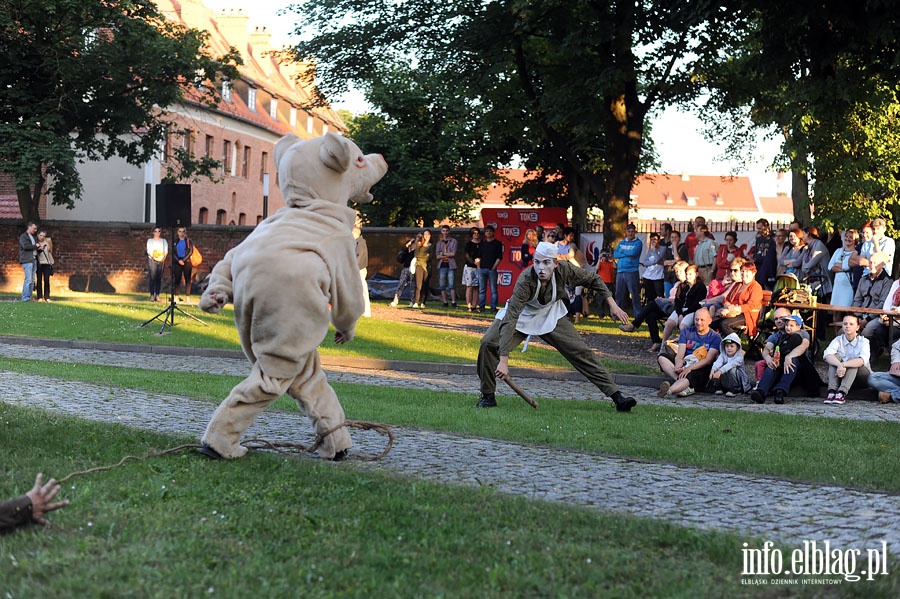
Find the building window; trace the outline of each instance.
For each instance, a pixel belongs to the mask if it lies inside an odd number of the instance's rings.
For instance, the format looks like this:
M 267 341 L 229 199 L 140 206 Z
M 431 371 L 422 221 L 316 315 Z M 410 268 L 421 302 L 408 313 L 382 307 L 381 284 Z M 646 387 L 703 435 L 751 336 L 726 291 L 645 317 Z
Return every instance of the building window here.
M 214 137 L 210 135 L 206 135 L 205 146 L 205 156 L 208 158 L 212 158 L 214 151 Z
M 261 158 L 260 167 L 259 180 L 261 183 L 264 182 L 264 177 L 267 171 L 268 152 L 261 152 Z
M 198 224 L 207 224 L 208 220 L 208 210 L 206 207 L 202 207 L 199 211 L 198 220 Z
M 223 81 L 222 86 L 222 93 L 221 91 L 222 99 L 226 102 L 232 102 L 232 89 L 230 81 Z
M 322 135 L 325 135 L 328 131 L 328 126 L 327 124 L 323 124 L 322 131 Z
M 249 177 L 249 165 L 251 158 L 251 148 L 248 146 L 244 146 L 243 150 L 243 154 L 241 166 L 241 177 L 245 178 L 245 179 Z
M 248 107 L 252 112 L 256 112 L 256 96 L 257 90 L 251 86 L 248 90 L 248 102 L 247 100 Z
M 270 116 L 273 120 L 277 120 L 277 114 L 278 102 L 277 98 L 272 98 L 270 101 L 270 105 L 269 112 Z
M 290 108 L 289 119 L 289 123 L 291 127 L 296 127 L 297 121 L 297 110 L 294 106 Z
M 216 224 L 219 225 L 224 225 L 226 220 L 226 211 L 222 209 L 218 209 L 216 215 Z
M 263 218 L 262 215 L 257 215 L 256 219 L 256 223 L 257 225 L 262 222 Z
M 223 170 L 223 175 L 230 174 L 229 162 L 231 157 L 232 151 L 232 143 L 228 140 L 223 140 L 222 166 Z
M 314 125 L 314 120 L 313 118 L 310 114 L 307 118 L 307 131 L 308 135 L 313 133 Z
M 243 226 L 246 225 L 246 214 L 244 213 L 240 213 L 239 215 L 238 224 L 239 226 Z

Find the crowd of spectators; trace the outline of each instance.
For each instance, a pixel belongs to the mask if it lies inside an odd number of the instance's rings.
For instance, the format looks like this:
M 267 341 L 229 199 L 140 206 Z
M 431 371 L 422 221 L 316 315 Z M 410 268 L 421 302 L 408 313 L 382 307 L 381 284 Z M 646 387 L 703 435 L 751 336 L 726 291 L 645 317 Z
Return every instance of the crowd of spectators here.
M 719 245 L 703 217 L 695 218 L 686 237 L 667 224 L 647 236 L 649 247 L 643 252 L 634 227 L 629 223 L 625 237 L 613 250 L 619 268 L 616 278 L 616 300 L 624 308 L 629 297 L 634 320 L 619 327 L 629 333 L 646 324 L 649 332 L 649 351 L 658 354 L 658 362 L 667 379 L 659 394 L 685 396 L 704 390 L 732 396 L 750 392 L 753 400 L 762 404 L 771 395 L 780 404 L 796 381 L 814 387 L 821 381 L 812 363 L 810 329 L 799 314 L 776 313 L 771 324 L 775 330 L 766 339 L 755 369 L 756 386 L 735 375 L 738 362 L 743 373 L 744 351 L 735 344 L 753 341 L 763 315 L 772 313 L 772 300 L 764 306 L 765 291 L 774 292 L 778 286 L 806 286 L 821 304 L 831 304 L 833 313 L 820 315 L 818 321 L 841 328 L 822 355 L 828 366 L 826 404 L 843 404 L 851 386 L 882 385 L 879 397 L 885 402 L 900 394 L 900 365 L 893 367 L 894 358 L 900 363 L 900 344 L 892 361 L 893 372 L 870 378 L 871 364 L 899 339 L 900 326 L 892 326 L 888 313 L 900 313 L 900 282 L 891 278 L 896 243 L 885 234 L 886 222 L 880 218 L 864 224 L 860 230 L 835 231 L 823 239 L 816 227 L 792 223 L 787 230 L 772 231 L 767 219 L 757 220 L 754 244 L 739 244 L 737 231 L 726 231 Z M 880 310 L 875 314 L 856 312 L 854 308 Z M 817 332 L 822 335 L 828 326 L 818 326 Z M 666 322 L 660 335 L 659 321 Z M 636 262 L 644 271 L 636 274 Z

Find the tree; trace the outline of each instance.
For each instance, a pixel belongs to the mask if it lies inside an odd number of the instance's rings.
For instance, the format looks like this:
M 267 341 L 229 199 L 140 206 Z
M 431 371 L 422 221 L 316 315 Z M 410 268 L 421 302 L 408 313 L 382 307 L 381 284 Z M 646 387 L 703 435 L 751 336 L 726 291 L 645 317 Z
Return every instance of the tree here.
M 213 57 L 205 47 L 208 34 L 168 21 L 150 0 L 0 0 L 0 140 L 0 170 L 14 177 L 23 218 L 38 221 L 37 206 L 46 184 L 54 204 L 72 206 L 83 189 L 75 165 L 86 160 L 106 159 L 118 154 L 132 164 L 143 164 L 156 154 L 172 120 L 166 109 L 182 101 L 215 102 L 219 78 L 235 76 L 240 59 L 235 49 L 220 57 Z
M 380 76 L 380 65 L 397 57 L 412 57 L 417 66 L 457 89 L 482 108 L 485 118 L 478 123 L 496 136 L 516 141 L 518 155 L 526 164 L 541 171 L 542 181 L 558 177 L 565 189 L 560 195 L 572 206 L 575 225 L 584 225 L 588 207 L 599 206 L 604 212 L 604 229 L 611 241 L 624 233 L 631 187 L 648 162 L 645 121 L 652 112 L 693 92 L 691 58 L 715 51 L 721 38 L 729 35 L 729 13 L 720 9 L 717 2 L 667 3 L 636 0 L 621 2 L 594 0 L 485 1 L 457 0 L 386 3 L 375 0 L 307 0 L 296 7 L 304 24 L 317 32 L 293 49 L 296 60 L 318 59 L 317 81 L 326 95 L 341 93 L 351 83 L 365 90 Z M 347 15 L 338 21 L 333 14 Z
M 369 100 L 380 109 L 346 120 L 349 134 L 365 151 L 382 153 L 389 165 L 388 175 L 378 184 L 373 202 L 357 206 L 367 224 L 379 226 L 429 226 L 446 218 L 453 222 L 468 222 L 478 192 L 494 175 L 494 166 L 498 157 L 509 157 L 509 153 L 493 141 L 477 126 L 482 117 L 480 107 L 451 86 L 445 86 L 425 72 L 403 64 L 381 66 L 380 77 L 369 86 Z
M 899 17 L 892 2 L 826 3 L 811 0 L 783 3 L 744 0 L 734 9 L 744 24 L 718 59 L 702 66 L 700 72 L 710 91 L 710 106 L 732 115 L 748 110 L 755 124 L 778 127 L 784 137 L 780 166 L 792 168 L 795 217 L 802 222 L 810 221 L 809 182 L 814 184 L 815 220 L 827 227 L 859 227 L 864 221 L 895 209 L 900 169 L 897 126 L 900 113 L 897 82 L 900 48 L 896 34 Z M 721 112 L 710 111 L 707 117 L 721 127 Z

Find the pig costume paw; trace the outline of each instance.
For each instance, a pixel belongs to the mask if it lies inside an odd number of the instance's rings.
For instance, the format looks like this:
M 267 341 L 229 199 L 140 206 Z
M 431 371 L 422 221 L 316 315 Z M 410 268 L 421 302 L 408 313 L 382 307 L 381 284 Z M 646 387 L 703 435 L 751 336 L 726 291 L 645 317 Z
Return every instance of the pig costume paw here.
M 214 293 L 205 292 L 198 303 L 199 309 L 209 313 L 220 313 L 229 299 L 226 293 Z

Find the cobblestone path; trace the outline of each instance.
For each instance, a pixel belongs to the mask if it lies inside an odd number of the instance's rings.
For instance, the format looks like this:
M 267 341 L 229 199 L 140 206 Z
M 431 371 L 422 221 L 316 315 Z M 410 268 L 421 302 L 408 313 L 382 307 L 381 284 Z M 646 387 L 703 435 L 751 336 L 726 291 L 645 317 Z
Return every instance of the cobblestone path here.
M 378 469 L 447 483 L 492 486 L 501 492 L 663 519 L 698 528 L 726 530 L 800 547 L 803 540 L 830 540 L 834 548 L 878 548 L 884 539 L 893 555 L 900 555 L 900 495 L 812 484 L 656 462 L 613 457 L 422 430 L 396 428 L 396 445 L 386 458 L 377 462 L 351 462 L 353 468 Z M 25 405 L 93 420 L 199 437 L 215 405 L 178 396 L 68 381 L 4 371 L 0 360 L 0 401 L 15 405 Z M 192 356 L 189 361 L 180 356 L 116 351 L 0 344 L 0 357 L 52 359 L 66 362 L 242 375 L 248 371 L 247 361 L 231 358 Z M 752 411 L 774 411 L 820 417 L 896 421 L 900 418 L 900 406 L 858 401 L 835 407 L 822 405 L 820 400 L 791 398 L 786 406 L 754 405 L 745 398 L 713 399 L 709 396 L 675 401 L 657 400 L 654 390 L 646 387 L 624 387 L 644 404 L 721 408 Z M 330 381 L 472 392 L 474 401 L 478 381 L 471 375 L 438 375 L 328 367 Z M 313 437 L 310 425 L 301 414 L 264 412 L 247 434 L 275 441 L 303 442 Z M 601 398 L 589 383 L 521 378 L 519 383 L 538 397 Z M 356 452 L 377 453 L 384 447 L 383 438 L 374 433 L 352 430 Z

